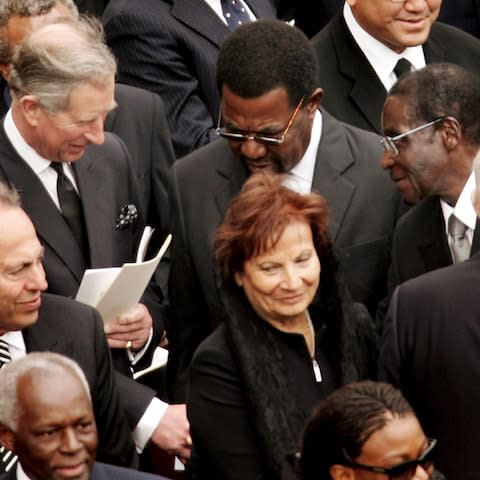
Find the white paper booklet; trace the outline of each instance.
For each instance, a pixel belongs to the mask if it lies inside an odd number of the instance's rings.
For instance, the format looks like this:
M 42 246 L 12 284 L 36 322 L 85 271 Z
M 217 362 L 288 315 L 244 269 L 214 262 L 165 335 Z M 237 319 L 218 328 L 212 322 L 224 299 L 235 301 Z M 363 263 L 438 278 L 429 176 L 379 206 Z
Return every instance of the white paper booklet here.
M 137 254 L 136 263 L 125 263 L 122 267 L 94 269 L 86 269 L 75 300 L 77 300 L 97 308 L 101 315 L 104 322 L 109 321 L 138 303 L 162 257 L 168 248 L 171 241 L 171 235 L 168 235 L 156 256 L 150 260 L 143 261 L 149 241 L 153 232 L 152 228 L 147 226 L 144 230 Z

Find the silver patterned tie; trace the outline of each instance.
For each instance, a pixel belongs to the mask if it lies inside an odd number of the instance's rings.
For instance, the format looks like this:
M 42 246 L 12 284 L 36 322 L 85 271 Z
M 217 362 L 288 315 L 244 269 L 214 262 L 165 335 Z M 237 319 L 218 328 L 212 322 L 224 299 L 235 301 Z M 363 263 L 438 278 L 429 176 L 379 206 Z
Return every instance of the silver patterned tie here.
M 452 213 L 449 218 L 448 222 L 449 242 L 452 255 L 453 263 L 459 263 L 469 258 L 471 247 L 469 240 L 466 234 L 467 226 L 462 222 Z
M 15 465 L 17 460 L 17 456 L 12 452 L 4 447 L 0 445 L 0 473 L 7 472 Z M 11 358 L 8 345 L 4 340 L 0 338 L 0 368 L 2 368 L 11 361 Z

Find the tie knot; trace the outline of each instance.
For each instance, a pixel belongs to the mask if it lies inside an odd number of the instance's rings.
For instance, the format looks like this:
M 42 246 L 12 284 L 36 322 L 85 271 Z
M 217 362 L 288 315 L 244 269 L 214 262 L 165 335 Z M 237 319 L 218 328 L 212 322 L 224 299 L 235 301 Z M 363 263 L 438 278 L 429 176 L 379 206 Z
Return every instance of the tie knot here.
M 412 65 L 408 60 L 404 58 L 400 58 L 394 68 L 394 72 L 397 78 L 397 79 L 404 74 L 411 71 L 412 67 Z
M 448 230 L 450 235 L 454 238 L 463 238 L 468 227 L 453 214 L 451 214 L 448 221 Z
M 51 162 L 50 165 L 51 168 L 55 170 L 58 175 L 64 175 L 63 164 L 60 162 Z

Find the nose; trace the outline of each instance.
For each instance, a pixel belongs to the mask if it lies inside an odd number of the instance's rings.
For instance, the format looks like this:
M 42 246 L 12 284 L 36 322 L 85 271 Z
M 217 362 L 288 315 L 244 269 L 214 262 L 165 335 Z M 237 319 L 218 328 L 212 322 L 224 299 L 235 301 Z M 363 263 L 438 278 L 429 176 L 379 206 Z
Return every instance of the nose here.
M 26 288 L 31 291 L 43 291 L 47 289 L 48 285 L 46 279 L 45 271 L 42 264 L 43 263 L 39 263 L 33 266 L 31 274 L 28 279 L 27 283 Z
M 427 1 L 425 0 L 405 0 L 404 5 L 405 9 L 410 12 L 423 12 L 427 6 Z
M 267 150 L 265 146 L 261 143 L 253 139 L 249 138 L 243 142 L 240 149 L 242 154 L 246 157 L 250 159 L 257 159 L 261 158 L 265 156 Z
M 82 443 L 78 440 L 76 431 L 74 427 L 67 427 L 63 432 L 62 439 L 60 447 L 63 453 L 74 453 L 78 451 L 83 448 Z
M 296 290 L 301 287 L 302 283 L 302 277 L 294 267 L 286 267 L 284 271 L 282 282 L 282 288 L 289 290 Z
M 103 116 L 98 116 L 96 119 L 89 123 L 88 130 L 85 134 L 85 136 L 89 142 L 96 144 L 103 144 L 104 140 L 104 120 Z
M 389 152 L 386 150 L 384 150 L 382 159 L 381 161 L 381 165 L 384 170 L 389 169 L 391 169 L 395 164 L 394 156 Z

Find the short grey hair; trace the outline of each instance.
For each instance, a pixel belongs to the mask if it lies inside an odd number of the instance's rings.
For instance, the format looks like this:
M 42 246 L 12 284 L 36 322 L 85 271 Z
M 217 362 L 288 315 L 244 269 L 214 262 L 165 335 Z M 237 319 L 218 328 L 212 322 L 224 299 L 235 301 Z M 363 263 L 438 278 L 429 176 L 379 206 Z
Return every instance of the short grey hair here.
M 46 111 L 52 113 L 66 110 L 69 104 L 71 91 L 77 86 L 87 84 L 98 86 L 106 85 L 110 78 L 116 74 L 116 60 L 104 41 L 104 33 L 99 19 L 83 16 L 78 19 L 61 17 L 41 26 L 30 33 L 16 51 L 10 65 L 9 84 L 14 102 L 26 95 L 34 95 Z M 58 37 L 55 33 L 62 35 L 62 41 L 58 42 Z
M 2 29 L 7 25 L 11 17 L 15 16 L 26 17 L 31 17 L 45 15 L 49 13 L 55 6 L 60 5 L 64 6 L 69 9 L 74 18 L 78 18 L 79 14 L 78 9 L 73 0 L 0 0 L 0 63 L 9 64 L 13 55 L 15 45 L 10 45 L 4 37 Z
M 20 196 L 18 192 L 13 185 L 0 181 L 0 207 L 21 208 L 21 203 Z
M 62 377 L 65 373 L 69 373 L 79 380 L 91 402 L 91 397 L 88 383 L 82 370 L 76 362 L 69 358 L 59 354 L 50 352 L 36 352 L 30 353 L 19 359 L 11 362 L 4 366 L 0 371 L 0 423 L 13 432 L 17 431 L 19 419 L 22 413 L 18 400 L 18 385 L 21 379 L 26 378 L 30 378 L 33 380 L 40 375 L 57 375 L 60 382 L 62 381 Z

